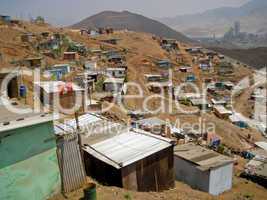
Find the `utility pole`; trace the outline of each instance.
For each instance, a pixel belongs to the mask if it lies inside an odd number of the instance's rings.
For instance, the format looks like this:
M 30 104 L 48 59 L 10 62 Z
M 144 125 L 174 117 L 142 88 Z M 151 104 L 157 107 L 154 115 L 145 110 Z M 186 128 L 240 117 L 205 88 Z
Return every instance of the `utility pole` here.
M 75 113 L 75 117 L 77 132 L 76 132 L 78 139 L 78 143 L 82 159 L 83 161 L 83 153 L 82 146 L 81 135 L 81 131 L 79 123 L 79 117 L 78 119 L 79 115 L 77 110 Z

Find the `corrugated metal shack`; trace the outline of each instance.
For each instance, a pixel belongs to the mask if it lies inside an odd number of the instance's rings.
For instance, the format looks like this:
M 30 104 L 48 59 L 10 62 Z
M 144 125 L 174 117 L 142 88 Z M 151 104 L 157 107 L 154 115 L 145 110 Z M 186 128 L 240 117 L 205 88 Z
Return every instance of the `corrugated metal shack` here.
M 92 145 L 105 140 L 113 137 L 125 131 L 127 128 L 125 125 L 118 123 L 113 122 L 104 117 L 100 115 L 94 114 L 85 114 L 78 117 L 79 124 L 80 130 L 81 128 L 82 135 L 81 133 L 82 145 L 88 144 L 86 145 Z M 57 135 L 63 135 L 67 132 L 68 133 L 74 133 L 77 131 L 77 127 L 76 120 L 74 119 L 69 119 L 64 122 L 64 124 L 60 123 L 56 124 L 56 128 L 55 131 Z
M 146 132 L 137 129 L 126 132 L 114 137 L 84 148 L 85 165 L 87 174 L 98 180 L 99 182 L 115 186 L 122 187 L 129 190 L 140 191 L 162 191 L 174 187 L 173 155 L 173 146 L 170 140 L 155 136 Z
M 81 138 L 84 151 L 84 161 L 87 175 L 94 178 L 101 183 L 125 188 L 126 189 L 138 191 L 161 191 L 174 187 L 173 154 L 173 145 L 171 144 L 171 140 L 154 135 L 139 129 L 130 129 L 125 125 L 113 122 L 106 118 L 100 115 L 90 114 L 85 114 L 78 118 L 80 128 L 82 132 Z M 56 124 L 55 129 L 56 134 L 61 135 L 67 132 L 76 132 L 76 119 L 66 120 L 64 124 Z
M 229 117 L 232 113 L 231 111 L 226 109 L 224 106 L 218 105 L 219 106 L 214 106 L 213 109 L 216 116 L 222 119 L 228 119 Z
M 252 160 L 251 160 L 245 165 L 245 169 L 243 173 L 242 172 L 242 177 L 244 177 L 266 188 L 267 188 L 267 142 L 261 141 L 263 142 L 256 142 L 255 145 L 256 145 L 255 149 L 250 150 L 249 153 L 253 155 L 254 156 Z
M 233 160 L 232 159 L 197 145 L 190 143 L 189 144 L 181 145 L 176 146 L 174 150 L 174 161 L 176 177 L 177 180 L 182 181 L 188 184 L 192 187 L 200 190 L 205 191 L 213 195 L 218 195 L 225 191 L 232 189 L 233 164 Z

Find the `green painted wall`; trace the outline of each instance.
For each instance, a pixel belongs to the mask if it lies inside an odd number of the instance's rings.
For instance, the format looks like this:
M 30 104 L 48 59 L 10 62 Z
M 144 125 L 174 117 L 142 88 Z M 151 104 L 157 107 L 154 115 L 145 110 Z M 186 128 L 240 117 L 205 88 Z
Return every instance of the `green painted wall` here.
M 51 122 L 41 124 L 5 132 L 0 134 L 0 200 L 43 200 L 55 193 L 60 192 L 60 177 L 56 152 L 56 145 L 54 137 L 53 124 Z

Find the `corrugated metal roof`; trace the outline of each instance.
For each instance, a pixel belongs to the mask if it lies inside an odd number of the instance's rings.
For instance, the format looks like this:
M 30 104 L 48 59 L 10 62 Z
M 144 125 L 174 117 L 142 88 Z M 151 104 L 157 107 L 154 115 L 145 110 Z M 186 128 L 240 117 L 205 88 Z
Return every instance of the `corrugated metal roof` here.
M 205 105 L 209 103 L 208 102 L 206 99 L 200 98 L 198 99 L 190 99 L 191 103 L 195 106 L 201 105 Z
M 104 83 L 113 83 L 114 84 L 118 83 L 119 84 L 123 84 L 124 82 L 124 78 L 109 78 L 105 79 Z
M 261 148 L 265 150 L 266 152 L 267 150 L 267 142 L 257 142 L 254 144 Z
M 190 144 L 180 145 L 176 146 L 174 152 L 175 156 L 177 156 L 191 162 L 195 164 L 199 169 L 204 171 L 207 170 L 228 164 L 233 162 L 234 161 L 230 158 L 205 148 L 198 145 L 193 144 L 189 143 Z
M 101 120 L 104 120 L 99 117 L 95 115 L 90 114 L 86 114 L 78 117 L 79 125 L 79 126 L 83 127 L 81 126 L 85 126 L 89 124 L 94 123 Z M 75 119 L 71 119 L 71 120 L 66 121 L 66 125 L 67 124 L 72 127 L 76 127 L 76 121 Z
M 124 68 L 108 68 L 105 70 L 110 71 L 126 71 L 126 69 Z
M 217 105 L 219 106 L 214 106 L 214 109 L 218 111 L 219 113 L 224 114 L 232 114 L 232 112 L 228 110 L 223 106 Z
M 73 132 L 77 129 L 76 120 L 74 119 L 69 119 L 71 120 L 67 120 L 63 123 L 59 123 L 54 125 L 55 134 L 60 135 L 68 133 L 72 133 Z M 96 115 L 88 114 L 83 115 L 78 117 L 79 122 L 79 126 L 83 129 L 84 128 L 90 124 L 92 124 L 103 120 L 103 119 Z
M 217 105 L 225 104 L 228 103 L 224 100 L 221 100 L 211 99 L 212 104 Z
M 154 117 L 150 118 L 148 118 L 139 120 L 134 123 L 136 123 L 143 126 L 152 126 L 165 125 L 166 123 L 166 122 L 158 118 Z
M 119 134 L 126 129 L 125 125 L 118 123 L 113 122 L 99 115 L 89 114 L 84 114 L 86 115 L 79 116 L 78 121 L 79 119 L 79 125 L 84 135 L 85 144 L 91 143 L 86 139 L 90 136 L 101 135 Z M 67 120 L 63 123 L 55 123 L 54 128 L 55 134 L 58 135 L 63 135 L 72 133 L 76 132 L 77 128 L 76 121 L 75 119 L 69 119 L 71 120 Z
M 116 136 L 91 146 L 85 147 L 85 151 L 86 151 L 91 155 L 100 160 L 118 169 L 122 168 L 142 159 L 171 146 L 171 140 L 166 139 L 161 137 L 157 137 L 149 133 L 145 132 L 141 130 L 135 130 L 130 130 L 129 131 Z
M 235 122 L 246 121 L 243 116 L 239 113 L 233 113 L 233 115 L 229 116 L 229 118 L 231 122 Z

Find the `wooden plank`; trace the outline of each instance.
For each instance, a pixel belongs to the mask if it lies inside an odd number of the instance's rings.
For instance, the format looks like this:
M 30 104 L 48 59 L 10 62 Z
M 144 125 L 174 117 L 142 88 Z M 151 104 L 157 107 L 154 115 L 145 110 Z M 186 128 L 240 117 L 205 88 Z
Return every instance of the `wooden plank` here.
M 136 164 L 132 164 L 134 165 L 131 165 L 122 169 L 122 178 L 123 188 L 134 191 L 138 191 L 137 179 L 136 168 Z

